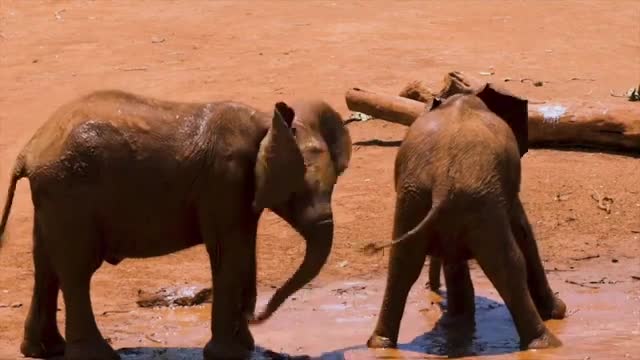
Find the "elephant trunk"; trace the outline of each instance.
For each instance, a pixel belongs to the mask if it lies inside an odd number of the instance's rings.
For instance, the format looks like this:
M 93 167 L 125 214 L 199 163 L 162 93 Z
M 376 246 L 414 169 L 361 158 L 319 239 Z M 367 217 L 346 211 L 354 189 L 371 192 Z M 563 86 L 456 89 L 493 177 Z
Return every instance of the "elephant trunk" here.
M 305 228 L 301 233 L 306 241 L 306 249 L 303 261 L 296 271 L 275 293 L 271 298 L 263 311 L 249 320 L 249 324 L 259 324 L 267 320 L 284 302 L 290 296 L 315 278 L 318 274 L 326 262 L 331 251 L 333 238 L 333 220 L 326 220 L 314 224 Z

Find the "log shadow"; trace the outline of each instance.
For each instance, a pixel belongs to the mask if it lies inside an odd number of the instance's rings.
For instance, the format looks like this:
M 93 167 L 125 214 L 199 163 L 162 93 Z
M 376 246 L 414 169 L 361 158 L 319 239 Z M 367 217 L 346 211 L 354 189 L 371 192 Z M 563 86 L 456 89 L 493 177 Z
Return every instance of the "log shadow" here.
M 566 144 L 544 143 L 540 142 L 542 143 L 530 144 L 528 149 L 545 150 L 549 150 L 569 152 L 594 153 L 594 154 L 599 153 L 636 158 L 636 159 L 640 158 L 640 152 L 636 152 L 631 150 L 617 149 L 606 148 L 592 147 L 583 146 L 578 144 Z
M 448 358 L 458 358 L 470 356 L 484 356 L 509 354 L 521 351 L 519 345 L 519 338 L 510 314 L 505 305 L 485 297 L 475 296 L 476 307 L 475 326 L 471 324 L 465 324 L 447 317 L 445 300 L 439 304 L 444 313 L 431 330 L 415 338 L 408 343 L 398 344 L 398 350 L 419 355 L 418 359 L 424 356 L 444 356 Z M 347 351 L 367 349 L 366 345 L 361 344 L 324 353 L 318 358 L 324 360 L 344 360 Z M 376 359 L 395 358 L 399 355 L 391 353 L 387 354 L 381 353 L 376 354 Z
M 622 156 L 640 159 L 640 152 L 636 152 L 631 150 L 617 149 L 593 147 L 589 147 L 576 144 L 539 143 L 534 144 L 530 144 L 528 149 L 543 150 L 550 150 L 564 152 L 570 152 L 591 153 L 595 154 L 599 153 L 611 155 Z M 367 147 L 371 146 L 384 147 L 398 147 L 402 144 L 402 140 L 389 140 L 372 139 L 368 140 L 363 140 L 352 143 L 355 146 L 360 146 Z
M 372 140 L 368 140 L 358 141 L 353 143 L 354 146 L 368 146 L 389 147 L 398 147 L 402 144 L 402 140 L 390 140 L 370 139 Z

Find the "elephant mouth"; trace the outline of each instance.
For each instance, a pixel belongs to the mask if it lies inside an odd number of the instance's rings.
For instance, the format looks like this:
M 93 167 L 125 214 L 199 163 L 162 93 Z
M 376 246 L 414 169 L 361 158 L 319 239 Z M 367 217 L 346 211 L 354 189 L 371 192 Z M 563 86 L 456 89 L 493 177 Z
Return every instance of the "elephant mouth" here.
M 334 225 L 334 220 L 332 214 L 328 214 L 315 217 L 301 221 L 300 225 L 293 227 L 306 239 L 312 238 L 314 232 L 321 228 Z
M 332 225 L 334 222 L 332 217 L 328 217 L 328 218 L 321 219 L 315 222 L 315 224 L 321 226 Z

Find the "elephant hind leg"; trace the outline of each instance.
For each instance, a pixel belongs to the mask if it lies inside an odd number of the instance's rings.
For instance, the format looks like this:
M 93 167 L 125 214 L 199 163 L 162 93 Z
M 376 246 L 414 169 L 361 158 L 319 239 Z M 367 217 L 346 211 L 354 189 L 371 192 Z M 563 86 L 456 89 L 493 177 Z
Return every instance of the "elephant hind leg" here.
M 474 325 L 475 305 L 475 297 L 473 285 L 471 280 L 467 260 L 459 261 L 445 262 L 444 267 L 445 279 L 447 291 L 447 317 L 451 320 L 461 320 L 470 325 Z
M 478 229 L 470 244 L 471 249 L 479 264 L 506 304 L 511 314 L 520 338 L 521 349 L 544 348 L 560 346 L 561 342 L 546 328 L 536 308 L 529 292 L 527 281 L 527 271 L 524 257 L 512 233 L 506 214 L 493 214 L 489 217 L 492 221 L 485 221 L 484 226 Z
M 367 342 L 367 346 L 371 348 L 391 348 L 397 346 L 397 340 L 401 321 L 406 304 L 407 297 L 412 286 L 417 280 L 423 267 L 427 252 L 428 238 L 415 238 L 408 241 L 397 243 L 392 246 L 390 253 L 387 280 L 383 301 L 375 330 Z M 407 205 L 400 197 L 397 203 L 394 224 L 394 238 L 406 233 L 418 224 L 428 209 L 421 208 L 412 203 Z
M 23 340 L 20 347 L 21 353 L 26 357 L 47 358 L 62 355 L 65 349 L 65 341 L 59 331 L 56 320 L 57 312 L 57 303 L 59 291 L 59 285 L 58 276 L 54 271 L 47 253 L 43 248 L 45 240 L 39 226 L 36 215 L 34 220 L 33 241 L 33 255 L 35 279 L 31 304 L 25 325 Z
M 540 315 L 544 320 L 551 319 L 561 319 L 565 317 L 566 311 L 566 306 L 562 300 L 554 295 L 549 284 L 541 261 L 534 235 L 521 202 L 518 199 L 511 221 L 511 227 L 516 240 L 526 262 L 527 273 L 529 290 Z
M 440 278 L 440 271 L 442 263 L 441 259 L 431 255 L 429 265 L 429 281 L 428 285 L 431 291 L 438 292 L 441 285 Z
M 67 309 L 66 328 L 67 345 L 65 353 L 65 360 L 78 360 L 82 359 L 103 360 L 117 360 L 121 358 L 106 341 L 102 336 L 98 328 L 93 314 L 89 291 L 91 275 L 87 277 L 85 273 L 80 276 L 65 276 L 61 277 L 63 295 Z
M 99 268 L 103 260 L 101 255 L 100 240 L 97 228 L 91 220 L 89 214 L 81 214 L 77 211 L 58 214 L 45 223 L 42 231 L 46 231 L 49 242 L 47 247 L 53 267 L 58 275 L 66 308 L 65 334 L 66 339 L 65 360 L 116 360 L 121 358 L 106 341 L 102 336 L 97 326 L 93 312 L 90 295 L 90 284 L 93 273 Z

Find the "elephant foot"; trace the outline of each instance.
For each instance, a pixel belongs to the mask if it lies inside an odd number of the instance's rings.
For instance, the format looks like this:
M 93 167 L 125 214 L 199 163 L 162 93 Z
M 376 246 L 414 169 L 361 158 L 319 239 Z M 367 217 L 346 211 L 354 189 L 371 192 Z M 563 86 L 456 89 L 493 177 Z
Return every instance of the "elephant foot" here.
M 243 314 L 245 319 L 249 319 L 253 318 L 256 313 L 256 311 L 257 295 L 255 293 L 250 296 L 244 299 L 243 306 Z
M 63 355 L 65 351 L 66 343 L 60 334 L 56 331 L 55 334 L 49 337 L 39 338 L 33 337 L 26 335 L 21 344 L 20 349 L 21 353 L 26 357 L 37 358 L 49 358 Z
M 66 360 L 120 360 L 121 358 L 119 354 L 103 339 L 94 340 L 71 343 L 67 343 L 64 358 Z
M 539 349 L 554 348 L 562 346 L 562 342 L 553 334 L 547 329 L 545 329 L 544 333 L 540 336 L 534 339 L 528 343 L 524 349 Z
M 367 347 L 375 349 L 380 348 L 395 348 L 397 347 L 397 343 L 386 337 L 381 336 L 373 334 L 368 340 L 367 343 Z
M 464 329 L 471 330 L 475 329 L 475 312 L 446 312 L 441 318 L 438 322 L 438 324 L 446 328 Z
M 438 280 L 437 282 L 434 281 L 428 281 L 425 285 L 425 287 L 429 289 L 431 291 L 437 294 L 440 294 L 440 287 L 441 285 Z
M 225 343 L 217 342 L 210 340 L 206 345 L 203 351 L 204 360 L 217 360 L 222 359 L 237 360 L 250 359 L 253 349 L 249 348 L 245 345 L 234 343 Z
M 553 295 L 552 298 L 543 305 L 538 308 L 538 312 L 543 320 L 556 319 L 562 319 L 566 316 L 566 312 L 567 308 L 565 303 L 557 296 Z

